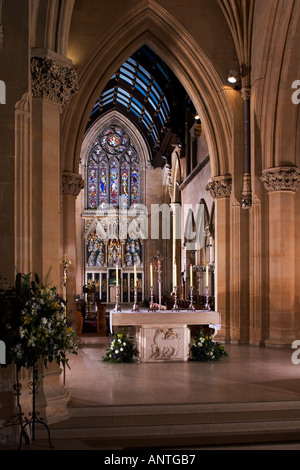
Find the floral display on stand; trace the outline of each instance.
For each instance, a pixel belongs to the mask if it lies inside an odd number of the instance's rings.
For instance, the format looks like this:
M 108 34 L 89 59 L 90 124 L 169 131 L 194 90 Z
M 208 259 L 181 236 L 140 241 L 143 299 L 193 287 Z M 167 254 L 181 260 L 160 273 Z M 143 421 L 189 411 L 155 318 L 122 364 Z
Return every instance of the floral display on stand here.
M 9 355 L 9 362 L 15 363 L 18 369 L 22 367 L 35 367 L 41 359 L 45 366 L 53 361 L 60 365 L 68 366 L 68 360 L 67 353 L 77 354 L 76 332 L 68 324 L 65 312 L 65 302 L 58 294 L 55 287 L 50 287 L 47 282 L 41 282 L 37 274 L 17 274 L 15 286 L 0 292 L 0 331 L 5 338 Z
M 134 356 L 137 356 L 138 352 L 133 343 L 129 338 L 127 334 L 119 332 L 120 333 L 115 334 L 113 338 L 110 342 L 110 344 L 106 352 L 106 355 L 102 358 L 104 362 L 123 363 L 129 363 L 133 362 Z
M 46 368 L 48 363 L 55 362 L 60 365 L 69 367 L 68 353 L 77 354 L 77 348 L 76 335 L 72 327 L 68 325 L 66 311 L 66 303 L 58 294 L 55 287 L 51 287 L 48 282 L 41 282 L 37 274 L 30 273 L 26 275 L 22 274 L 17 274 L 15 286 L 0 287 L 0 337 L 4 339 L 8 353 L 7 364 L 15 364 L 17 373 L 14 388 L 16 392 L 18 412 L 15 423 L 5 423 L 5 426 L 17 425 L 21 428 L 20 435 L 19 450 L 21 446 L 23 437 L 28 444 L 30 440 L 25 430 L 26 426 L 30 429 L 31 441 L 35 441 L 35 423 L 42 424 L 48 431 L 49 446 L 52 447 L 49 428 L 43 420 L 38 417 L 40 413 L 36 411 L 36 394 L 40 384 L 39 368 L 42 362 Z M 23 368 L 32 368 L 32 382 L 28 383 L 32 397 L 32 409 L 30 413 L 31 419 L 24 418 L 20 404 L 21 385 L 18 378 L 18 372 Z
M 223 346 L 219 343 L 213 340 L 213 337 L 206 332 L 205 330 L 201 330 L 198 337 L 194 340 L 190 349 L 191 356 L 191 360 L 203 362 L 211 362 L 216 361 L 224 357 L 229 357 Z

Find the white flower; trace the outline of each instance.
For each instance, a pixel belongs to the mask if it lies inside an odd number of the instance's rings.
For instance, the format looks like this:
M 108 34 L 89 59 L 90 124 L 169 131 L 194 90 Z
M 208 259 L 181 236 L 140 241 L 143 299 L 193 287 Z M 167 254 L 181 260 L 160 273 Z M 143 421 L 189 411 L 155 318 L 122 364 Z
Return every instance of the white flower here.
M 21 327 L 19 328 L 20 338 L 23 338 L 25 334 L 25 332 L 23 328 Z
M 119 350 L 116 350 L 115 353 L 118 354 L 119 352 Z
M 120 351 L 123 352 L 125 350 L 122 348 L 120 348 Z

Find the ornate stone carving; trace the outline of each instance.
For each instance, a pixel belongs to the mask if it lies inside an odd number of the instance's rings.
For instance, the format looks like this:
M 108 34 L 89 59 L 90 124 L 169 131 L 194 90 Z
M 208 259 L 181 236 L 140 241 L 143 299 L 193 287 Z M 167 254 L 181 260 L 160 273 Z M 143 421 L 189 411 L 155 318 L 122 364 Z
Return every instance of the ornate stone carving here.
M 278 167 L 264 170 L 261 178 L 260 178 L 265 187 L 268 192 L 281 191 L 288 191 L 297 192 L 300 187 L 300 170 L 295 167 Z
M 154 336 L 153 340 L 153 344 L 151 346 L 152 350 L 152 354 L 151 358 L 158 359 L 171 359 L 176 357 L 181 339 L 181 335 L 173 330 L 172 327 L 168 329 L 157 329 Z
M 81 175 L 72 173 L 64 173 L 62 177 L 62 194 L 64 195 L 68 195 L 77 197 L 80 193 L 80 192 L 84 187 L 84 182 Z
M 241 89 L 241 94 L 243 101 L 250 100 L 251 98 L 251 88 L 249 87 L 245 87 Z
M 59 66 L 54 60 L 40 57 L 33 57 L 31 60 L 32 92 L 34 97 L 46 98 L 60 105 L 61 109 L 63 109 L 70 99 L 72 95 L 78 93 L 78 80 L 76 71 L 72 68 Z
M 251 175 L 249 174 L 244 174 L 243 186 L 242 199 L 242 207 L 245 209 L 247 209 L 251 207 L 252 205 L 252 200 L 251 181 Z
M 210 181 L 206 187 L 206 190 L 209 191 L 213 199 L 230 198 L 231 194 L 232 186 L 232 180 L 231 176 L 228 176 L 224 177 L 217 177 Z

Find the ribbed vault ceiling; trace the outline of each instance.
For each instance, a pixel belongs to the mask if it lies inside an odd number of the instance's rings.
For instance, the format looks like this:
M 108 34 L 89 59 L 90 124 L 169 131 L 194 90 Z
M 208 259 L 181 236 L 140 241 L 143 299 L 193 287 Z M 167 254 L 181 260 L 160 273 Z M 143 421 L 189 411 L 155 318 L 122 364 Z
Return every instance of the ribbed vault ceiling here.
M 195 113 L 194 107 L 185 90 L 179 81 L 162 59 L 147 46 L 143 46 L 123 63 L 119 70 L 113 75 L 99 96 L 93 108 L 88 125 L 88 129 L 100 117 L 114 109 L 130 118 L 145 137 L 152 155 L 152 165 L 161 167 L 168 160 L 173 149 L 173 145 L 177 143 L 184 143 L 185 133 L 186 112 Z

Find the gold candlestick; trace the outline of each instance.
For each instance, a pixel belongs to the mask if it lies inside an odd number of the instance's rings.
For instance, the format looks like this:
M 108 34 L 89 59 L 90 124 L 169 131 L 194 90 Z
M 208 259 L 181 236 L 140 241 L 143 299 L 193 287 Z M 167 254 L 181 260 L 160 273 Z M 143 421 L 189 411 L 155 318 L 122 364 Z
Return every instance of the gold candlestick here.
M 68 274 L 68 269 L 71 264 L 72 264 L 70 260 L 68 259 L 68 255 L 65 253 L 61 261 L 61 263 L 63 267 L 63 284 L 62 282 L 63 288 L 63 298 L 66 303 L 67 297 L 67 292 Z M 66 312 L 66 304 L 65 306 L 65 314 Z

